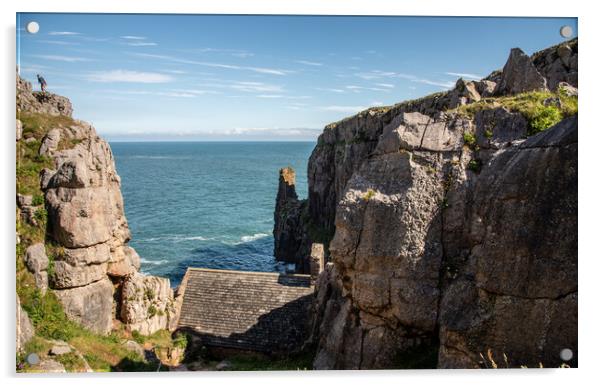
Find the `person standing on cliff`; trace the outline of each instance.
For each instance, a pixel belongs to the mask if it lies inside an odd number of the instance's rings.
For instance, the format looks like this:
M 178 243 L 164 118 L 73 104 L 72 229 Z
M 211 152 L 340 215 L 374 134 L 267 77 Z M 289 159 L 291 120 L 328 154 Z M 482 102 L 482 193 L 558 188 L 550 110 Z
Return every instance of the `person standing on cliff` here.
M 42 92 L 46 92 L 46 90 L 47 84 L 45 80 L 41 75 L 37 74 L 37 79 L 40 85 Z

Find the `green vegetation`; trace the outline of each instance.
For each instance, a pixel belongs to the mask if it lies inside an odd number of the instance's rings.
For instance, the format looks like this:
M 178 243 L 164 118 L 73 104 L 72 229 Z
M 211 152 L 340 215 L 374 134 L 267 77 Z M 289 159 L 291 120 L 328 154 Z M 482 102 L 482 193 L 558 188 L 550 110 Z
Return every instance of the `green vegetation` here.
M 64 248 L 46 239 L 47 219 L 48 214 L 44 206 L 44 196 L 40 188 L 39 175 L 43 168 L 55 168 L 52 159 L 38 155 L 41 140 L 51 128 L 71 126 L 74 122 L 70 117 L 30 113 L 20 113 L 19 118 L 23 124 L 23 138 L 33 138 L 28 141 L 22 140 L 17 143 L 16 185 L 18 194 L 32 195 L 32 204 L 39 207 L 33 215 L 38 225 L 33 225 L 21 220 L 18 208 L 16 215 L 16 228 L 19 235 L 20 243 L 16 245 L 16 287 L 21 305 L 28 315 L 35 329 L 35 335 L 24 347 L 24 352 L 16 355 L 17 371 L 27 371 L 32 368 L 25 361 L 25 356 L 30 353 L 37 353 L 42 359 L 46 357 L 54 339 L 66 341 L 82 355 L 94 371 L 157 371 L 157 363 L 149 363 L 137 353 L 128 350 L 123 343 L 132 338 L 133 333 L 120 329 L 106 336 L 93 333 L 67 317 L 59 300 L 50 289 L 44 294 L 36 287 L 34 277 L 25 266 L 23 258 L 27 247 L 35 243 L 44 242 L 49 260 L 48 274 L 51 281 L 54 274 L 54 261 L 64 253 Z M 163 330 L 148 337 L 140 338 L 147 350 L 157 347 L 172 347 L 177 343 L 173 343 L 169 331 Z M 67 354 L 56 356 L 56 360 L 63 364 L 67 371 L 85 371 L 85 365 L 79 353 L 73 352 Z M 59 149 L 70 148 L 81 141 L 72 139 L 59 143 Z M 178 347 L 187 344 L 179 338 Z
M 368 189 L 366 193 L 362 196 L 363 200 L 369 201 L 368 200 L 375 196 L 376 192 L 372 189 Z
M 273 358 L 257 356 L 235 356 L 228 359 L 232 366 L 226 370 L 235 371 L 268 371 L 291 370 L 312 370 L 313 357 L 312 353 L 303 353 L 305 354 L 292 355 L 285 358 Z
M 464 134 L 463 132 L 463 139 L 465 144 L 471 148 L 473 148 L 476 144 L 476 137 L 474 133 L 469 132 L 465 132 Z
M 44 204 L 44 199 L 43 195 L 37 194 L 33 196 L 32 201 L 32 205 L 35 206 L 39 206 Z
M 478 102 L 476 102 L 453 109 L 452 112 L 456 112 L 470 118 L 474 118 L 475 114 L 480 111 L 494 109 L 500 107 L 504 107 L 511 111 L 521 113 L 527 120 L 529 124 L 529 130 L 528 135 L 532 135 L 545 130 L 561 121 L 561 120 L 578 113 L 578 96 L 569 96 L 565 89 L 561 89 L 557 92 L 541 91 L 527 92 L 512 96 L 508 96 L 485 98 Z
M 473 159 L 471 160 L 470 160 L 467 166 L 468 169 L 476 173 L 478 173 L 481 171 L 483 164 L 482 166 L 482 161 L 479 159 Z

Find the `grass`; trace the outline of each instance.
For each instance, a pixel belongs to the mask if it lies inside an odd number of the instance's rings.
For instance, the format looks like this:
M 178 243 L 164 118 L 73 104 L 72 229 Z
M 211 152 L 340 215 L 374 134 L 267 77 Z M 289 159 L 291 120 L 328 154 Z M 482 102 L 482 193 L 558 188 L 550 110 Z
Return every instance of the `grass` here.
M 311 370 L 313 367 L 313 354 L 309 352 L 282 358 L 273 358 L 261 356 L 254 356 L 246 355 L 234 356 L 227 359 L 231 364 L 231 367 L 227 368 L 228 371 L 271 371 L 294 370 Z
M 458 107 L 450 111 L 472 119 L 479 111 L 489 110 L 501 107 L 507 108 L 510 111 L 517 112 L 523 115 L 527 120 L 529 124 L 529 130 L 528 135 L 532 135 L 545 130 L 561 121 L 563 119 L 578 113 L 578 96 L 569 96 L 563 88 L 557 92 L 541 91 L 535 91 L 523 93 L 512 96 L 508 96 L 485 98 L 480 101 Z M 558 106 L 553 102 L 556 98 L 560 102 Z M 553 101 L 547 105 L 543 103 L 547 100 Z

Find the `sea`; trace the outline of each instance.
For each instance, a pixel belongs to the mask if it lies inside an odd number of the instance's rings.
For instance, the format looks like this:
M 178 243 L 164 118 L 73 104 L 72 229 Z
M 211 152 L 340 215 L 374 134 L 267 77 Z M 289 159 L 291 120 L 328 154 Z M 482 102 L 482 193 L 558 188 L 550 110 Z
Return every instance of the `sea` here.
M 126 215 L 132 236 L 130 243 L 141 257 L 141 269 L 143 273 L 168 277 L 173 287 L 179 284 L 188 267 L 271 272 L 285 272 L 292 267 L 276 261 L 273 255 L 273 237 L 274 211 L 280 167 L 291 166 L 296 170 L 297 193 L 301 199 L 307 197 L 307 162 L 315 143 L 311 142 L 111 142 L 111 146 L 121 181 Z

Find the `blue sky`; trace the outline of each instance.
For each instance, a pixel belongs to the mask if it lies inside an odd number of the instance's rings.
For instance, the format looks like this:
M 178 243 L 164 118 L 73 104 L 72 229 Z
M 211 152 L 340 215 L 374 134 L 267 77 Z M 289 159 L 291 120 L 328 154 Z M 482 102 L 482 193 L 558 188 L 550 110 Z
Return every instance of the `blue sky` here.
M 39 14 L 17 14 L 17 54 L 22 76 L 35 84 L 35 73 L 43 74 L 48 83 L 49 91 L 69 97 L 74 105 L 76 117 L 93 123 L 98 132 L 110 140 L 314 140 L 325 125 L 371 106 L 392 104 L 452 87 L 458 77 L 480 78 L 503 66 L 512 47 L 520 47 L 529 54 L 562 41 L 558 31 L 565 24 L 577 31 L 577 20 L 573 18 L 471 18 L 381 17 L 160 15 Z M 36 35 L 23 31 L 28 21 L 38 21 L 41 29 Z

